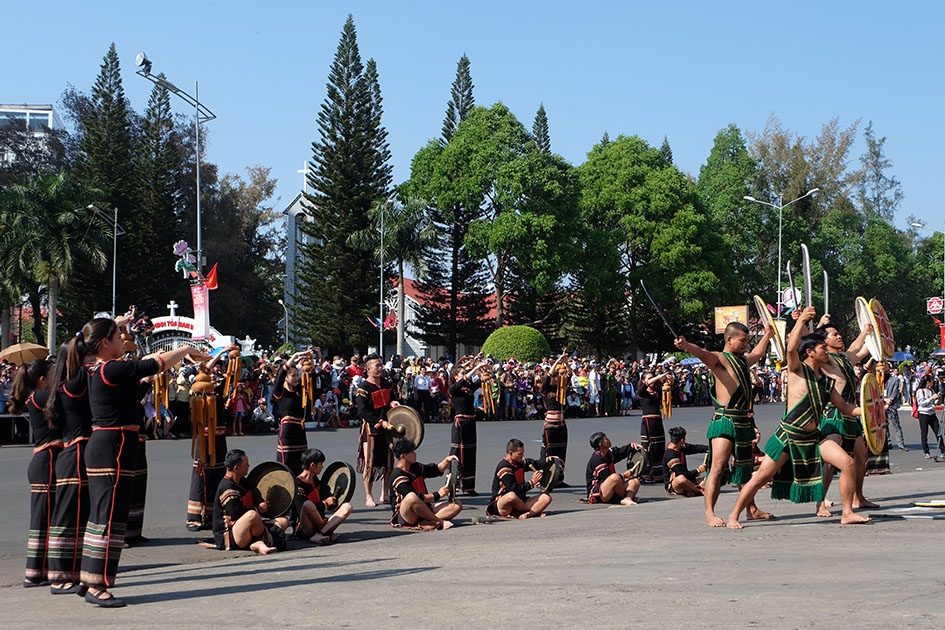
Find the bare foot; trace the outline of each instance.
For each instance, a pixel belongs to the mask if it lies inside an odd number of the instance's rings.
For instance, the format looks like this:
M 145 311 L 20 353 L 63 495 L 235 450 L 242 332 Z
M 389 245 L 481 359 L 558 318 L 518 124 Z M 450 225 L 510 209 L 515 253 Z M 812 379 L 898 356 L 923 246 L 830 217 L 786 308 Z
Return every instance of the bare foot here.
M 376 504 L 372 496 L 368 496 L 365 502 L 365 506 L 371 508 L 376 507 Z
M 387 494 L 382 494 L 380 498 L 380 502 L 385 504 L 388 503 L 389 503 L 389 496 L 385 495 Z
M 626 506 L 638 505 L 638 502 L 631 498 L 628 497 L 621 500 L 619 504 Z
M 747 520 L 776 520 L 775 515 L 764 511 L 756 507 L 755 505 L 747 510 Z
M 250 545 L 250 549 L 257 553 L 261 555 L 268 555 L 277 552 L 277 550 L 275 547 L 271 547 L 267 545 L 262 541 L 256 541 Z
M 454 525 L 451 521 L 447 520 L 443 520 L 438 523 L 437 528 L 438 529 L 445 530 L 450 528 Z
M 730 517 L 729 521 L 726 523 L 727 528 L 735 530 L 744 528 L 742 526 L 736 518 Z
M 853 505 L 853 509 L 869 508 L 871 509 L 880 507 L 879 505 L 869 500 L 864 497 L 864 498 L 858 500 L 854 499 Z
M 819 503 L 815 514 L 819 517 L 828 518 L 832 516 L 832 514 L 828 508 L 825 502 Z
M 309 540 L 313 543 L 317 545 L 324 545 L 328 543 L 330 539 L 330 537 L 319 533 L 315 533 Z
M 841 521 L 842 524 L 861 524 L 866 523 L 871 521 L 870 517 L 863 516 L 851 513 L 851 514 L 842 516 Z
M 707 526 L 712 527 L 726 527 L 725 521 L 720 518 L 712 514 L 710 515 L 706 515 L 706 522 Z

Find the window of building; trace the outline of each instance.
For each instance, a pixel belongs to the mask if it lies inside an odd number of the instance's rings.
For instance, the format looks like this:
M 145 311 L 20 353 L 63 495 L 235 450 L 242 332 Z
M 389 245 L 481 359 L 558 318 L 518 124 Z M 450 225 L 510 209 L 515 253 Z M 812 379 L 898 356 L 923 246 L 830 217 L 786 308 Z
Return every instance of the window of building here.
M 17 128 L 25 129 L 27 125 L 27 116 L 26 112 L 0 112 L 0 128 Z
M 47 113 L 39 113 L 31 112 L 29 116 L 28 127 L 29 130 L 35 132 L 42 132 L 46 128 L 51 128 L 50 119 L 50 115 Z

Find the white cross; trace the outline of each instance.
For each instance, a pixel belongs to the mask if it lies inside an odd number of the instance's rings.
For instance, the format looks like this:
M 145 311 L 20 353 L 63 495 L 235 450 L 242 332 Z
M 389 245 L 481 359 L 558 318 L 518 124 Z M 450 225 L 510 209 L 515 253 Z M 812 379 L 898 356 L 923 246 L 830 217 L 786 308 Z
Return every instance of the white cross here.
M 312 172 L 308 167 L 308 163 L 303 161 L 303 168 L 296 172 L 303 175 L 303 185 L 302 192 L 305 193 L 307 192 L 307 175 Z
M 170 316 L 172 317 L 176 316 L 176 309 L 177 309 L 179 305 L 173 300 L 171 300 L 169 304 L 165 306 L 170 309 Z

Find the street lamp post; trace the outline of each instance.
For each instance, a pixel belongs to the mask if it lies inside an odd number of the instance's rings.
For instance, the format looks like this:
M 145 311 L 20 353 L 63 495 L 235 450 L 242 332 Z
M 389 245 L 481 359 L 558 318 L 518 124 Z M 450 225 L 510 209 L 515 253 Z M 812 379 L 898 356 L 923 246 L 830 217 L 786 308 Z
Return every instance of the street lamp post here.
M 110 219 L 113 224 L 113 252 L 112 293 L 111 314 L 114 319 L 116 312 L 116 297 L 117 275 L 117 239 L 119 235 L 124 235 L 125 231 L 120 226 L 117 221 L 118 217 L 118 209 L 116 206 L 113 211 L 113 215 Z M 90 204 L 86 207 L 104 218 L 108 218 L 102 210 L 93 204 Z
M 289 315 L 287 306 L 281 298 L 277 300 L 279 304 L 283 307 L 284 311 L 284 333 L 285 337 L 284 342 L 288 344 L 289 336 Z
M 819 188 L 813 188 L 801 196 L 785 204 L 783 202 L 783 195 L 778 193 L 778 205 L 757 199 L 752 196 L 743 196 L 745 200 L 770 207 L 778 211 L 779 225 L 778 235 L 777 290 L 777 318 L 782 319 L 782 306 L 783 302 L 782 298 L 781 281 L 782 243 L 783 215 L 783 210 L 797 202 L 819 191 Z M 808 301 L 813 296 L 808 296 Z
M 203 280 L 202 268 L 204 263 L 203 258 L 201 212 L 200 183 L 200 124 L 214 120 L 217 116 L 198 100 L 199 91 L 197 82 L 195 80 L 195 95 L 191 96 L 164 78 L 158 77 L 151 74 L 152 63 L 142 51 L 136 57 L 136 65 L 140 68 L 136 73 L 157 85 L 173 93 L 190 105 L 195 108 L 195 162 L 196 184 L 196 215 L 197 261 L 198 279 L 202 284 Z
M 380 289 L 379 312 L 379 354 L 383 364 L 384 356 L 384 226 L 385 204 L 379 204 L 380 218 Z

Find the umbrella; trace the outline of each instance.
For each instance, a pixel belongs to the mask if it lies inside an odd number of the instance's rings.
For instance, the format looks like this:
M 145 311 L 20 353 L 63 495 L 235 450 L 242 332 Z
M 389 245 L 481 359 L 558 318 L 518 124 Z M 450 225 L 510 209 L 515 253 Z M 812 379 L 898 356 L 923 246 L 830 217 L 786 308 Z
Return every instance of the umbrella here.
M 889 360 L 895 362 L 910 361 L 914 361 L 915 359 L 914 355 L 910 353 L 901 351 L 896 351 Z
M 703 363 L 702 360 L 696 357 L 690 357 L 682 360 L 679 364 L 687 366 L 694 365 L 700 365 Z
M 945 348 L 941 348 L 933 351 L 931 354 L 932 357 L 945 357 Z
M 0 352 L 0 358 L 5 359 L 11 363 L 18 365 L 29 363 L 37 359 L 44 359 L 50 354 L 46 347 L 33 343 L 19 343 L 10 346 Z

